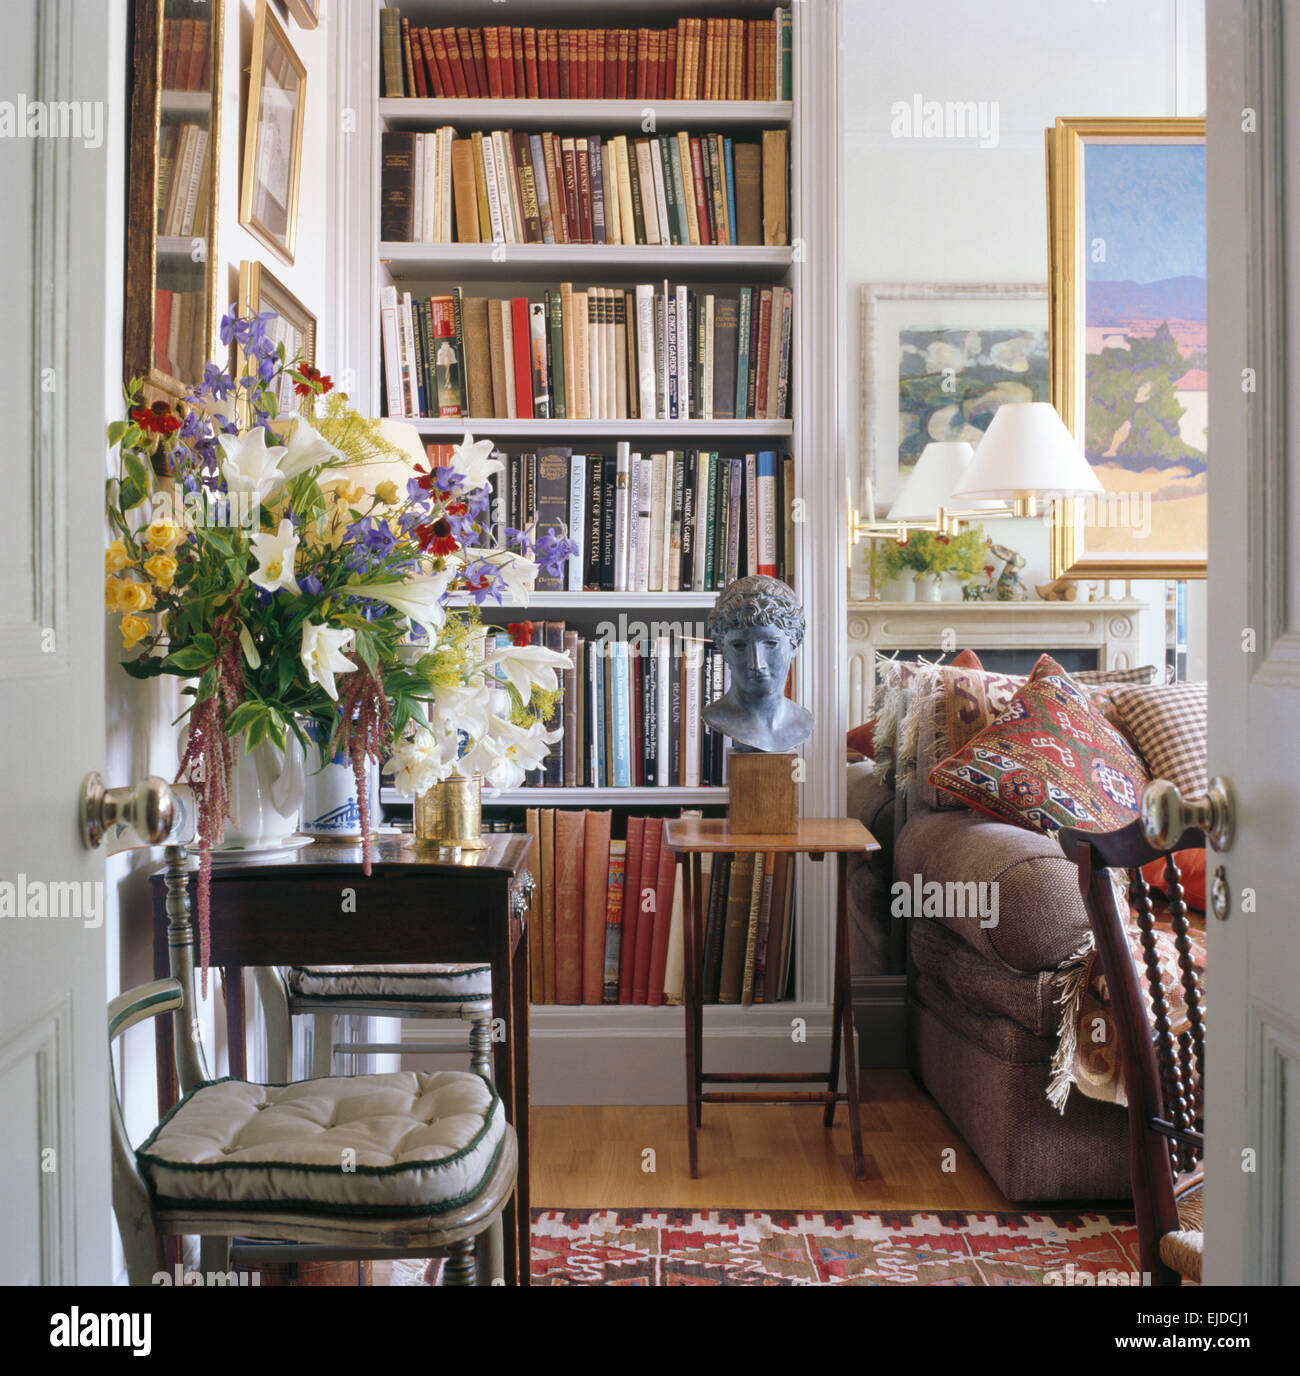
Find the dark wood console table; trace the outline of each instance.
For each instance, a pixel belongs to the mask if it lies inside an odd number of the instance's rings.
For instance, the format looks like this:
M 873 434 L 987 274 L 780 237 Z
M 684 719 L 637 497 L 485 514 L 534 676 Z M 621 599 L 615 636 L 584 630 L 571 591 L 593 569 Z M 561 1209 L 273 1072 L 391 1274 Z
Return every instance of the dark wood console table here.
M 381 835 L 372 843 L 372 875 L 361 871 L 361 848 L 358 842 L 319 841 L 293 853 L 213 866 L 210 913 L 210 965 L 222 969 L 231 1075 L 246 1076 L 242 967 L 312 964 L 478 962 L 491 957 L 494 1016 L 504 1019 L 506 1036 L 494 1044 L 494 1079 L 518 1138 L 519 1164 L 516 1193 L 505 1219 L 506 1273 L 521 1285 L 529 1284 L 528 1071 L 529 979 L 527 900 L 531 836 L 493 834 L 484 851 L 447 853 L 398 835 Z M 160 1116 L 179 1100 L 171 1018 L 155 1020 Z M 162 872 L 152 876 L 155 978 L 168 976 L 166 892 Z M 195 878 L 191 876 L 191 909 L 196 914 Z

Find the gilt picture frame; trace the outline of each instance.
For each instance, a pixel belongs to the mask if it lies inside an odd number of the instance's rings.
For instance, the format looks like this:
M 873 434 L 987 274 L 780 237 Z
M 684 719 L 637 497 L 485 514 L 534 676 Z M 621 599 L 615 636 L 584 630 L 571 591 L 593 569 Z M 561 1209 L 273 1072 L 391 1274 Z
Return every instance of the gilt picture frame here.
M 239 264 L 238 293 L 238 312 L 245 317 L 270 311 L 276 318 L 268 324 L 268 337 L 272 343 L 284 343 L 286 363 L 301 353 L 303 361 L 316 365 L 317 317 L 260 262 L 243 260 Z M 292 380 L 283 375 L 279 381 L 279 415 L 289 415 L 297 409 Z M 242 356 L 236 360 L 237 377 L 247 370 Z
M 265 0 L 258 0 L 251 54 L 241 186 L 240 223 L 290 264 L 295 260 L 307 71 Z
M 1204 578 L 1208 543 L 1208 425 L 1204 120 L 1188 118 L 1060 118 L 1045 132 L 1047 175 L 1051 309 L 1052 400 L 1106 491 L 1103 497 L 1057 502 L 1052 531 L 1051 566 L 1053 577 Z

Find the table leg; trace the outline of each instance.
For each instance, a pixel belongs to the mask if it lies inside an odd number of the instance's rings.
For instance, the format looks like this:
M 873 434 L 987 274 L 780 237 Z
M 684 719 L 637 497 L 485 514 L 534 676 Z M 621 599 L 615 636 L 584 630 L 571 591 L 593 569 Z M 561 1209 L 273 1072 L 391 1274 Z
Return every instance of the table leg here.
M 831 1033 L 831 1056 L 828 1083 L 828 1088 L 833 1095 L 839 1088 L 841 1046 L 846 979 L 842 949 L 840 926 L 842 921 L 839 885 L 843 879 L 842 857 L 838 857 L 841 862 L 837 875 L 836 923 L 834 935 L 834 948 L 833 1003 Z M 833 1124 L 836 1106 L 836 1101 L 832 1098 L 826 1105 L 824 1112 L 824 1126 L 828 1128 Z
M 703 1090 L 703 1022 L 704 979 L 703 962 L 704 917 L 707 907 L 707 896 L 704 890 L 702 855 L 693 856 L 691 867 L 693 877 L 694 943 L 697 963 L 696 969 L 697 1013 L 695 1028 L 696 1102 L 696 1128 L 702 1126 L 703 1101 L 701 1097 Z
M 529 1175 L 530 1093 L 529 1047 L 530 981 L 529 932 L 525 924 L 515 951 L 514 1008 L 513 1020 L 515 1033 L 513 1083 L 519 1163 L 516 1195 L 518 1252 L 518 1285 L 528 1287 L 531 1283 L 531 1216 Z
M 847 909 L 847 855 L 841 852 L 837 857 L 837 881 L 836 956 L 837 978 L 836 998 L 842 1030 L 848 1114 L 856 1177 L 861 1178 L 865 1175 L 865 1168 L 859 1108 L 858 1075 L 854 1035 Z
M 683 1000 L 685 1015 L 686 1087 L 689 1164 L 691 1178 L 698 1178 L 698 1142 L 697 1138 L 699 1077 L 699 1051 L 698 1028 L 703 1016 L 699 1003 L 699 984 L 696 952 L 696 856 L 684 852 L 678 854 L 679 876 L 683 886 L 684 985 Z
M 229 1072 L 232 1078 L 247 1079 L 245 1035 L 245 1004 L 242 978 L 243 970 L 241 966 L 224 966 L 222 970 L 222 985 L 226 1014 Z

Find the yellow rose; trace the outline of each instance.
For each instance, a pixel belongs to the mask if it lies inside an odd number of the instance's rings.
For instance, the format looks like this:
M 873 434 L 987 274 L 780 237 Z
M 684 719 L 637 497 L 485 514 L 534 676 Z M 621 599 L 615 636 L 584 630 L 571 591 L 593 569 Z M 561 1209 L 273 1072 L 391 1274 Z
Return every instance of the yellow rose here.
M 119 572 L 130 564 L 131 561 L 123 542 L 120 538 L 111 543 L 105 551 L 105 573 L 111 575 Z
M 390 506 L 395 505 L 398 500 L 398 488 L 396 482 L 392 480 L 385 480 L 376 485 L 375 496 L 382 504 Z
M 108 611 L 113 612 L 121 610 L 120 603 L 120 591 L 124 584 L 124 580 L 108 576 L 105 580 L 105 604 Z
M 171 587 L 177 568 L 176 560 L 168 554 L 159 553 L 154 555 L 145 561 L 143 565 L 144 569 L 157 584 L 165 590 Z
M 139 616 L 126 615 L 120 624 L 125 649 L 131 649 L 150 632 L 150 625 Z
M 147 610 L 153 606 L 153 592 L 147 585 L 141 582 L 128 582 L 119 580 L 119 586 L 117 592 L 117 609 L 124 612 L 133 613 Z
M 365 494 L 365 488 L 357 483 L 346 480 L 340 480 L 325 491 L 338 502 L 345 504 L 350 504 L 360 501 Z
M 143 534 L 144 543 L 153 549 L 163 552 L 170 552 L 184 539 L 184 532 L 172 521 L 160 518 L 153 521 L 146 529 Z

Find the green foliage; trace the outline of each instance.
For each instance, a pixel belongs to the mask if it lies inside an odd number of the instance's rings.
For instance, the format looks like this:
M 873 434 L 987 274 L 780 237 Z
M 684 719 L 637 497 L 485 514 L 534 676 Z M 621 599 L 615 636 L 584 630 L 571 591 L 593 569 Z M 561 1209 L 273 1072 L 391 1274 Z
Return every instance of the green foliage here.
M 913 530 L 904 544 L 891 540 L 874 542 L 869 559 L 872 573 L 877 583 L 891 580 L 902 573 L 942 575 L 949 574 L 965 581 L 978 576 L 985 562 L 987 542 L 982 526 L 969 526 L 953 537 L 927 530 Z

